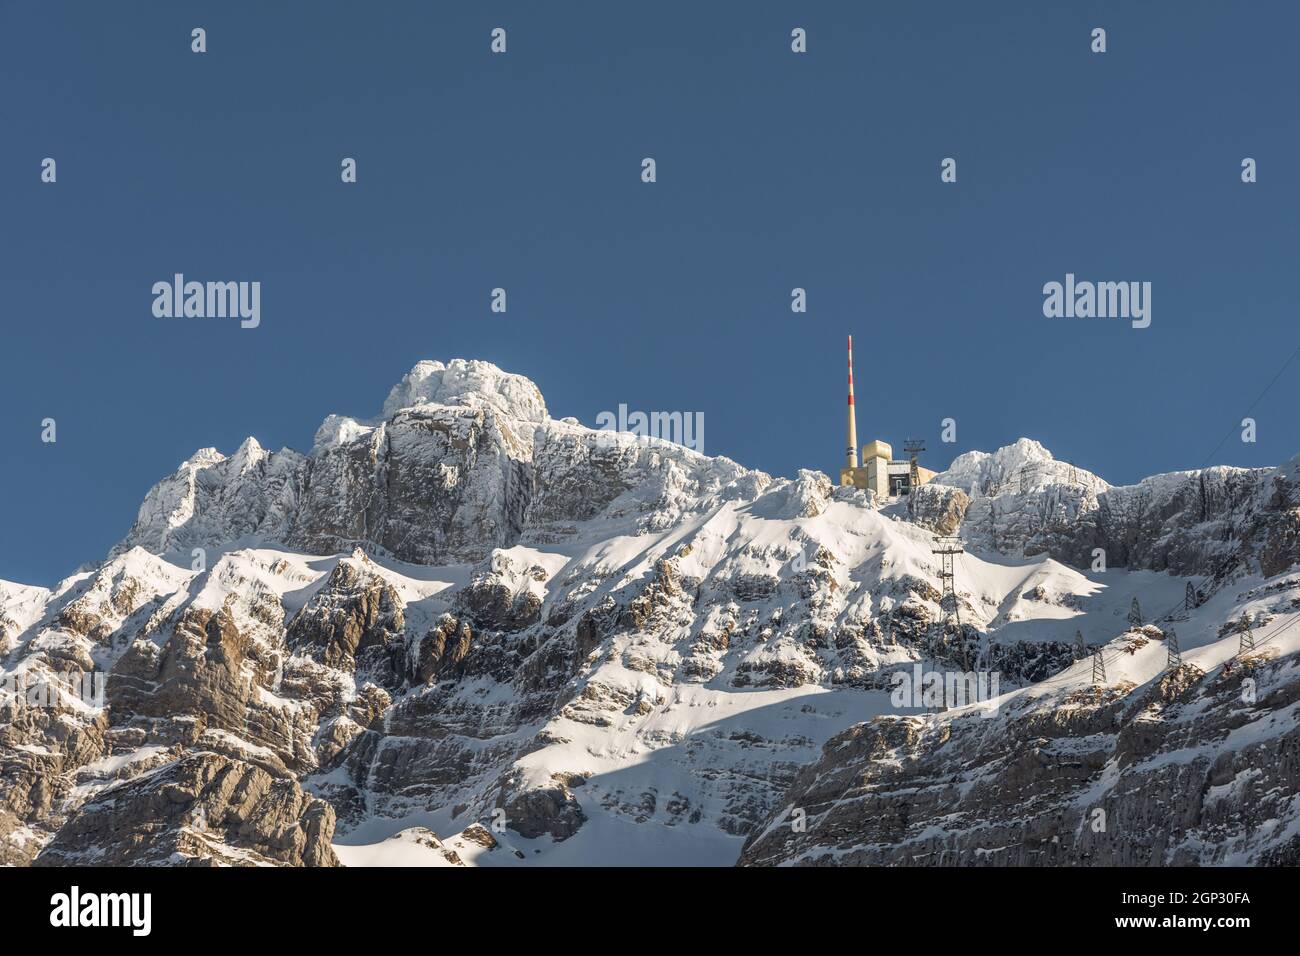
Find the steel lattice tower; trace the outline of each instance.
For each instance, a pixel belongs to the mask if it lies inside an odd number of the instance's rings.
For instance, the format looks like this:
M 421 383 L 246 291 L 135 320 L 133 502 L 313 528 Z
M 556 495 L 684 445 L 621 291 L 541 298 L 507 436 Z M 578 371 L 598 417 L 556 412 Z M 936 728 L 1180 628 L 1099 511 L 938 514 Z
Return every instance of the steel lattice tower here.
M 958 640 L 964 669 L 970 670 L 969 660 L 964 639 L 964 630 L 960 619 L 959 604 L 955 591 L 954 562 L 955 555 L 965 553 L 958 538 L 954 536 L 936 537 L 936 547 L 932 548 L 932 553 L 940 555 L 942 590 L 940 605 L 945 614 L 945 624 L 948 617 L 952 618 L 956 626 Z
M 1240 633 L 1239 656 L 1256 650 L 1256 644 L 1253 630 L 1254 620 L 1249 614 L 1243 614 Z
M 1107 683 L 1107 679 L 1104 659 L 1102 655 L 1103 647 L 1098 647 L 1094 652 L 1092 658 L 1092 683 L 1096 686 Z

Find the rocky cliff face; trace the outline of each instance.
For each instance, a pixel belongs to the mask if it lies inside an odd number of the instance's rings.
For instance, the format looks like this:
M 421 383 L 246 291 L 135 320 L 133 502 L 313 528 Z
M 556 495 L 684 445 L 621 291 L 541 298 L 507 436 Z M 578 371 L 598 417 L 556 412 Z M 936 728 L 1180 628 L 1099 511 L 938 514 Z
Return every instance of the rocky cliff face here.
M 973 546 L 1015 556 L 1047 555 L 1076 567 L 1092 567 L 1100 548 L 1108 565 L 1165 571 L 1184 576 L 1206 576 L 1230 563 L 1270 575 L 1282 573 L 1300 558 L 1296 543 L 1300 519 L 1300 459 L 1293 459 L 1281 468 L 1250 469 L 1219 467 L 1155 476 L 1132 486 L 1113 487 L 1086 471 L 1056 460 L 1038 443 L 1023 439 L 991 456 L 975 451 L 958 457 L 948 470 L 935 478 L 937 484 L 961 489 L 972 497 L 961 518 L 962 536 Z
M 292 779 L 274 776 L 261 768 L 213 753 L 199 752 L 171 761 L 79 806 L 35 860 L 37 866 L 91 865 L 100 866 L 153 865 L 267 865 L 334 866 L 339 864 L 329 843 L 334 827 L 334 812 L 327 803 L 304 794 Z
M 1182 598 L 1185 573 L 1201 585 L 1232 556 L 1218 592 L 1180 631 L 1187 650 L 1233 642 L 1217 629 L 1245 605 L 1231 588 L 1286 571 L 1296 560 L 1295 463 L 1273 470 L 1208 469 L 1115 489 L 1023 441 L 989 456 L 971 453 L 908 501 L 879 500 L 810 471 L 782 480 L 664 442 L 608 433 L 551 418 L 535 385 L 484 362 L 418 363 L 372 419 L 329 416 L 309 453 L 266 451 L 250 438 L 230 457 L 204 449 L 148 492 L 132 530 L 105 562 L 48 590 L 0 584 L 0 863 L 334 864 L 338 856 L 370 862 L 412 854 L 433 864 L 733 862 L 747 836 L 746 861 L 888 859 L 886 837 L 910 843 L 909 827 L 956 798 L 948 787 L 908 804 L 909 769 L 937 780 L 981 766 L 990 776 L 967 810 L 972 820 L 1000 801 L 1053 813 L 1065 813 L 1073 790 L 1030 774 L 1043 736 L 1103 764 L 1121 752 L 1116 725 L 1147 718 L 1132 700 L 1043 699 L 988 722 L 926 718 L 890 699 L 892 673 L 923 659 L 938 667 L 996 652 L 1007 691 L 1070 666 L 1076 630 L 1092 645 L 1116 641 L 1133 596 L 1154 609 Z M 789 788 L 816 796 L 821 778 L 879 772 L 878 798 L 905 822 L 877 835 L 866 817 L 838 819 L 835 851 L 770 841 Z M 1224 732 L 1209 697 L 1171 697 L 1155 705 L 1171 741 Z M 961 630 L 942 607 L 934 534 L 963 535 L 955 603 Z M 965 863 L 989 848 L 971 835 L 925 852 Z M 869 769 L 859 754 L 906 754 L 905 767 Z M 1005 723 L 1016 747 L 998 753 L 993 728 Z M 1094 546 L 1107 549 L 1106 574 L 1089 572 Z M 1149 694 L 1154 674 L 1132 673 L 1134 693 Z M 1102 852 L 1076 841 L 1061 859 Z M 1272 590 L 1268 611 L 1284 618 L 1282 591 Z M 837 733 L 814 777 L 805 769 Z
M 996 717 L 977 710 L 925 717 L 883 717 L 854 727 L 826 743 L 821 760 L 804 770 L 778 810 L 746 841 L 741 865 L 894 865 L 917 866 L 1098 865 L 1112 866 L 1295 865 L 1300 859 L 1300 676 L 1295 665 L 1296 638 L 1290 635 L 1225 667 L 1232 649 L 1201 653 L 1198 663 L 1162 669 L 1165 639 L 1158 627 L 1126 633 L 1125 670 L 1099 688 L 1086 687 L 1081 663 L 1042 696 L 1019 695 L 1003 702 Z M 1300 581 L 1290 581 L 1282 596 L 1291 612 L 1300 600 Z

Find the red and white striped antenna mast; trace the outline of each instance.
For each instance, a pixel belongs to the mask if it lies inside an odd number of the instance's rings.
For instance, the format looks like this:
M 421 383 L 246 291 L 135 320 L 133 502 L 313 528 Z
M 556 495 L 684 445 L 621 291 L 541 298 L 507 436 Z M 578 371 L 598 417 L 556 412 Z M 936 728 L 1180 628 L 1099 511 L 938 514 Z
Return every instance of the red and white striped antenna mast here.
M 858 467 L 858 458 L 853 381 L 852 342 L 852 336 L 848 335 L 848 385 L 847 408 L 847 450 L 846 454 L 847 466 L 850 470 Z

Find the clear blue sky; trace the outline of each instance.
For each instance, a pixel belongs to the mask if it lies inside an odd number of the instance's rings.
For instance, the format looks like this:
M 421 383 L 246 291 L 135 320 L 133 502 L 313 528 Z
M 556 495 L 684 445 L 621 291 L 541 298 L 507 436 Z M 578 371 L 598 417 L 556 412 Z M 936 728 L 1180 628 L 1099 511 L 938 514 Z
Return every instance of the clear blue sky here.
M 231 451 L 250 433 L 267 446 L 305 449 L 324 414 L 374 415 L 390 386 L 419 358 L 481 357 L 536 380 L 556 417 L 631 409 L 704 411 L 706 450 L 779 474 L 841 465 L 845 333 L 856 336 L 859 439 L 925 437 L 931 466 L 1026 435 L 1115 483 L 1200 465 L 1300 341 L 1295 298 L 1300 226 L 1297 5 L 1283 2 L 569 3 L 38 3 L 0 2 L 0 449 L 0 578 L 46 584 L 103 553 L 128 530 L 145 490 L 200 446 Z M 1153 282 L 1153 325 L 1144 331 L 1119 321 L 1044 319 L 1041 286 L 1069 271 L 1081 278 Z M 177 271 L 195 279 L 262 281 L 262 325 L 153 318 L 151 285 Z M 1300 359 L 1257 406 L 1258 445 L 1230 438 L 1213 458 L 1238 465 L 1276 464 L 1300 450 Z M 342 156 L 359 160 L 359 184 L 338 181 Z M 791 27 L 808 29 L 809 54 L 790 53 Z M 508 54 L 488 52 L 492 27 L 508 29 Z M 488 311 L 492 287 L 508 288 L 508 314 Z M 958 419 L 957 445 L 939 444 L 939 421 Z M 809 313 L 790 313 L 791 287 L 808 289 Z M 1244 156 L 1259 160 L 1259 183 L 1239 182 Z M 1089 31 L 1107 28 L 1109 52 L 1090 53 Z M 40 160 L 58 160 L 58 184 L 39 182 Z M 208 53 L 189 52 L 193 26 L 207 28 Z M 958 159 L 958 183 L 940 183 L 939 162 Z M 58 444 L 40 443 L 40 421 L 57 419 Z M 658 183 L 640 182 L 642 157 L 657 159 Z

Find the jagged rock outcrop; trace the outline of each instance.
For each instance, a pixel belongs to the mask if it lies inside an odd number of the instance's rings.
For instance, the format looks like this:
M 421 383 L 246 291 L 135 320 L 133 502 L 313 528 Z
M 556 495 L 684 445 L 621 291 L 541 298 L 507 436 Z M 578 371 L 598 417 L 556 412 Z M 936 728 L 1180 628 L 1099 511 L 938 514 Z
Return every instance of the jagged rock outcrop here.
M 550 786 L 520 788 L 518 777 L 505 782 L 499 804 L 504 809 L 508 827 L 526 838 L 536 838 L 547 834 L 558 841 L 563 841 L 577 832 L 587 817 L 569 787 L 569 780 L 559 775 Z
M 382 686 L 398 685 L 405 676 L 404 603 L 393 587 L 370 569 L 368 560 L 358 553 L 355 561 L 338 563 L 323 586 L 288 624 L 285 639 L 289 650 L 307 654 L 328 667 L 365 677 Z
M 35 860 L 37 866 L 244 865 L 338 866 L 330 842 L 334 828 L 334 810 L 325 802 L 304 794 L 294 780 L 275 777 L 258 767 L 216 754 L 197 753 L 101 792 L 77 809 Z
M 909 518 L 920 526 L 942 536 L 955 535 L 961 526 L 971 502 L 970 497 L 960 489 L 936 483 L 928 483 L 918 487 L 909 494 L 907 504 Z
M 480 627 L 505 632 L 518 631 L 537 622 L 546 592 L 544 585 L 549 576 L 545 568 L 514 561 L 507 555 L 498 553 L 493 555 L 487 565 L 476 572 L 470 582 L 458 594 L 456 607 Z
M 413 682 L 427 684 L 440 677 L 448 677 L 461 673 L 459 667 L 468 654 L 472 643 L 473 633 L 468 623 L 461 623 L 451 614 L 444 614 L 437 624 L 413 643 L 408 660 L 410 677 Z

